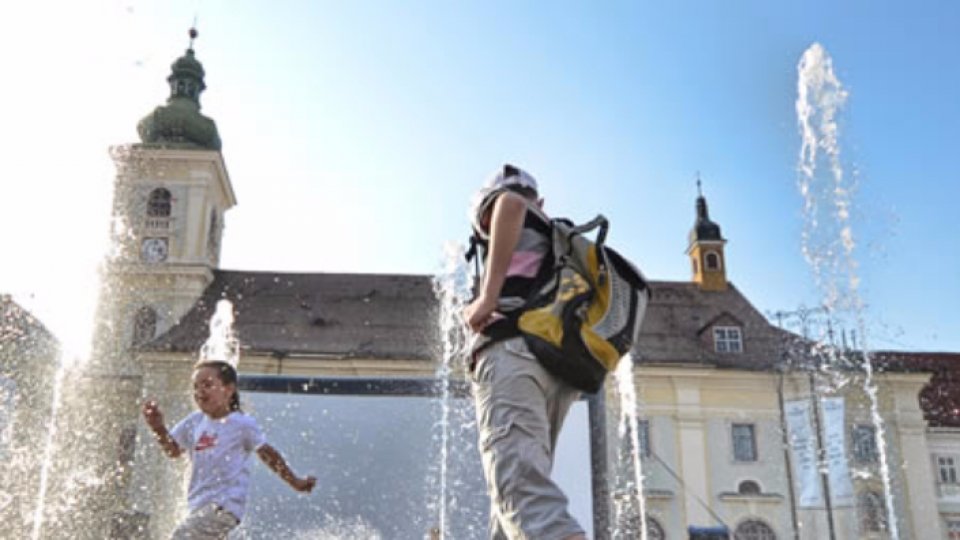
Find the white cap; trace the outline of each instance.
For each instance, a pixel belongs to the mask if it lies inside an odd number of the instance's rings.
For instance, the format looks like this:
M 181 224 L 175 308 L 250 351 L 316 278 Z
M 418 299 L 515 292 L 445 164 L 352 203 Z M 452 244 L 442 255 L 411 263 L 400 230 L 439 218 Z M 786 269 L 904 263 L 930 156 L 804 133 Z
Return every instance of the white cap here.
M 481 225 L 483 216 L 494 199 L 493 194 L 501 192 L 501 190 L 513 187 L 518 187 L 530 189 L 537 193 L 537 184 L 533 176 L 519 168 L 509 164 L 505 164 L 491 175 L 480 190 L 474 196 L 469 213 L 469 217 L 475 230 L 481 237 L 486 238 L 486 233 Z
M 533 176 L 519 168 L 509 164 L 505 164 L 492 175 L 491 175 L 485 184 L 485 189 L 490 190 L 513 186 L 531 189 L 537 192 L 537 183 Z

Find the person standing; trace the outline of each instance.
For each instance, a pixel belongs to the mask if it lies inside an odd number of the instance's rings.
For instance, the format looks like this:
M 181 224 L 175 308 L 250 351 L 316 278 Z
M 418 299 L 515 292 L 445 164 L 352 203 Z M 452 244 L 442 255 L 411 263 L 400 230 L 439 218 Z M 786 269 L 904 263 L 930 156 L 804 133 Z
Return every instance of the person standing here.
M 508 164 L 495 173 L 478 194 L 472 212 L 473 227 L 484 265 L 476 296 L 464 309 L 463 317 L 475 337 L 469 366 L 479 431 L 479 448 L 491 503 L 490 538 L 496 540 L 577 540 L 586 538 L 584 530 L 567 510 L 568 499 L 550 476 L 558 436 L 569 407 L 579 398 L 579 392 L 544 369 L 520 337 L 517 322 L 526 299 L 550 274 L 542 263 L 550 252 L 551 240 L 536 181 L 528 172 Z

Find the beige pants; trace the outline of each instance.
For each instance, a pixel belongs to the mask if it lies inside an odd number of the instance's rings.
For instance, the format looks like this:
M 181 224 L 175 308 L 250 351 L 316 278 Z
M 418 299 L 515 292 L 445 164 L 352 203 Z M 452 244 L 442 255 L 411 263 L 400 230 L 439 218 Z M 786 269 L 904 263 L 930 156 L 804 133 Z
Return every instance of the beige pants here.
M 530 540 L 556 540 L 584 532 L 568 511 L 566 497 L 550 477 L 557 438 L 569 408 L 579 398 L 579 392 L 546 371 L 526 348 L 522 338 L 514 338 L 490 346 L 480 353 L 472 378 L 483 467 L 491 500 L 491 539 Z
M 215 504 L 211 503 L 200 508 L 188 516 L 177 528 L 172 535 L 171 540 L 221 540 L 226 539 L 230 531 L 238 525 L 239 521 L 234 515 Z

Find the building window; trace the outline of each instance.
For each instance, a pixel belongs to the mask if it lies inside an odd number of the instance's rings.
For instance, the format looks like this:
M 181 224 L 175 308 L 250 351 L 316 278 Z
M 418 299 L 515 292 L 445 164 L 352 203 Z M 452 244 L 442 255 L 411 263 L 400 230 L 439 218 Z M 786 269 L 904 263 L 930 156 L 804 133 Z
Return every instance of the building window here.
M 134 346 L 142 345 L 152 340 L 156 336 L 157 318 L 157 314 L 155 310 L 148 306 L 142 306 L 135 315 L 134 324 L 133 338 L 132 342 Z
M 716 352 L 721 353 L 738 353 L 742 352 L 742 337 L 739 327 L 722 326 L 718 326 L 713 328 L 715 347 Z
M 649 420 L 640 420 L 637 422 L 638 432 L 638 439 L 640 455 L 647 458 L 651 453 L 650 442 L 650 437 Z
M 169 190 L 162 188 L 157 188 L 150 193 L 147 206 L 147 217 L 169 217 L 171 213 L 172 196 Z
M 637 437 L 636 442 L 640 457 L 648 457 L 650 454 L 650 441 L 649 420 L 637 420 Z M 622 455 L 631 455 L 635 449 L 631 425 L 628 423 L 621 441 L 621 445 Z
M 125 466 L 133 464 L 135 454 L 137 429 L 136 425 L 132 425 L 124 427 L 119 436 L 118 449 L 118 462 Z
M 762 521 L 756 520 L 749 520 L 743 522 L 736 527 L 734 534 L 734 540 L 776 540 L 776 536 L 772 529 Z
M 859 424 L 853 426 L 853 435 L 852 437 L 854 460 L 859 463 L 876 463 L 878 459 L 878 454 L 876 442 L 876 429 L 872 426 Z
M 746 480 L 741 482 L 738 487 L 738 494 L 743 495 L 761 495 L 761 490 L 760 485 L 756 482 L 752 480 Z
M 218 257 L 219 253 L 220 234 L 221 228 L 219 217 L 216 209 L 211 209 L 209 226 L 207 239 L 208 253 L 215 259 Z
M 720 270 L 720 259 L 719 255 L 715 252 L 710 252 L 706 253 L 704 260 L 704 265 L 706 270 Z
M 752 424 L 733 424 L 731 430 L 734 460 L 737 461 L 751 462 L 757 460 L 757 453 L 755 433 L 755 426 Z
M 145 224 L 146 229 L 157 231 L 165 231 L 170 229 L 171 225 L 172 196 L 169 190 L 162 188 L 157 188 L 152 191 L 148 197 Z
M 939 477 L 939 482 L 942 484 L 958 484 L 957 466 L 955 458 L 952 456 L 937 456 L 937 465 Z
M 960 540 L 960 521 L 948 519 L 946 522 L 946 531 L 948 540 Z
M 881 495 L 872 491 L 867 491 L 860 494 L 859 499 L 860 524 L 862 532 L 882 532 L 887 530 L 887 525 L 885 511 L 885 507 Z

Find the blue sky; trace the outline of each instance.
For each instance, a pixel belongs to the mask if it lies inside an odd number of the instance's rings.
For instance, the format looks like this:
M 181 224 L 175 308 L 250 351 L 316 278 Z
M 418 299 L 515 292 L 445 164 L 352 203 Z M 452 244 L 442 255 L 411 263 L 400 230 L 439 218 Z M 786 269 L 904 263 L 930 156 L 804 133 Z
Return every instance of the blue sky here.
M 0 186 L 4 230 L 15 230 L 0 266 L 0 285 L 56 327 L 70 327 L 66 307 L 89 302 L 71 296 L 76 284 L 62 278 L 65 270 L 90 276 L 103 253 L 112 174 L 106 146 L 136 141 L 135 122 L 166 99 L 169 65 L 187 46 L 186 30 L 198 16 L 197 56 L 208 71 L 202 111 L 216 120 L 239 205 L 227 214 L 222 266 L 233 269 L 429 273 L 440 269 L 444 242 L 466 239 L 466 203 L 483 178 L 505 160 L 523 166 L 539 178 L 549 211 L 583 221 L 602 211 L 612 222 L 610 241 L 656 280 L 688 280 L 687 235 L 694 221 L 695 177 L 699 170 L 711 212 L 727 239 L 728 276 L 763 313 L 816 305 L 823 300 L 801 251 L 802 200 L 798 192 L 797 62 L 815 41 L 826 49 L 849 96 L 839 119 L 843 169 L 857 182 L 852 223 L 870 348 L 960 351 L 960 260 L 955 212 L 960 196 L 960 174 L 954 160 L 960 140 L 960 76 L 955 68 L 960 45 L 960 4 L 953 2 L 625 2 L 594 4 L 571 2 L 175 2 L 111 1 L 88 6 L 18 3 L 1 7 L 4 63 L 20 82 L 0 90 L 4 102 L 15 105 L 5 131 L 9 177 Z

